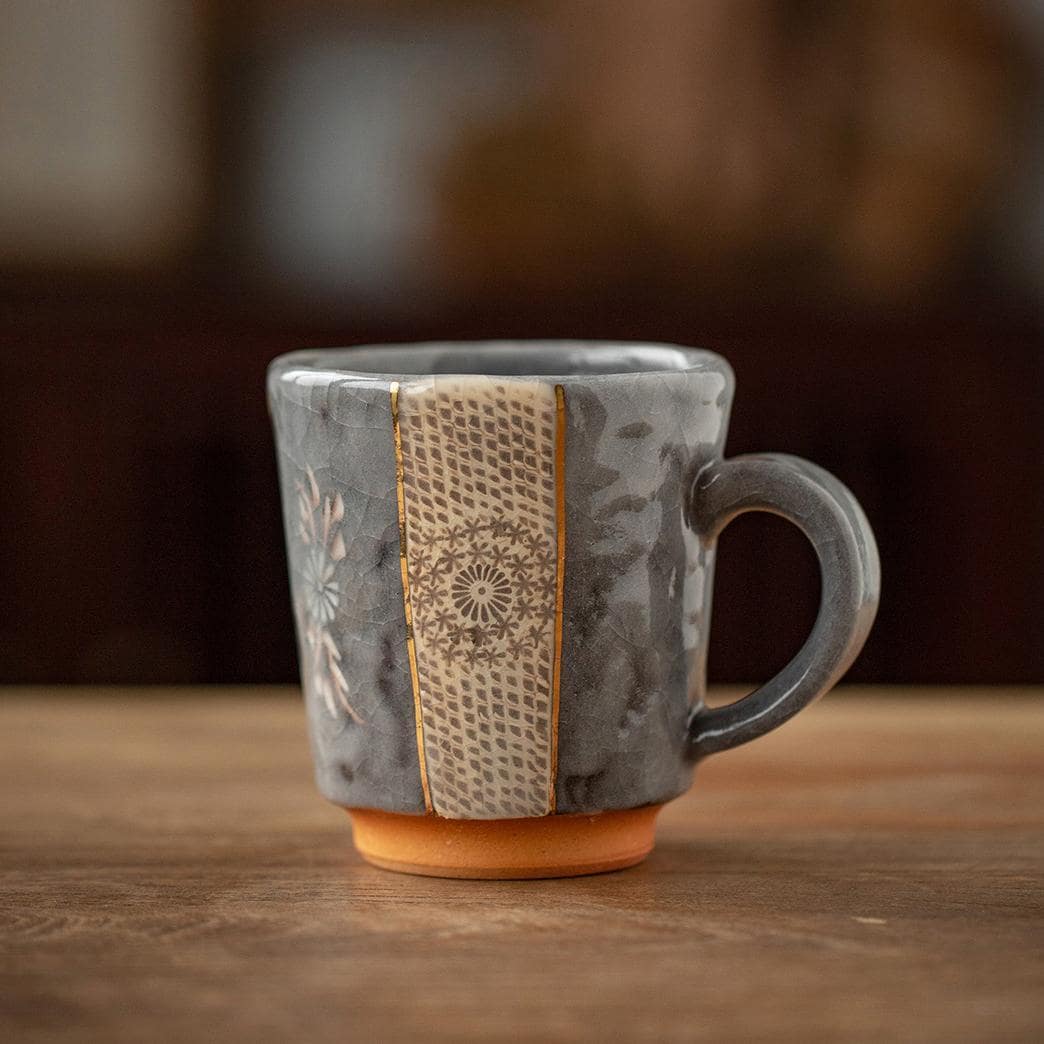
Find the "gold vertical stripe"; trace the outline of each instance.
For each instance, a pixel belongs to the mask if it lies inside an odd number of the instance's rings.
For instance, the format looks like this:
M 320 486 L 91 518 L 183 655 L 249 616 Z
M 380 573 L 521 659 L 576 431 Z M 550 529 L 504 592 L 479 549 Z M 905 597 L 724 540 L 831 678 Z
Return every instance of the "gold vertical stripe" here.
M 556 411 L 555 466 L 557 561 L 556 566 L 556 591 L 552 690 L 550 770 L 549 779 L 549 812 L 554 813 L 556 806 L 557 770 L 563 620 L 566 528 L 565 511 L 565 399 L 563 386 L 555 385 Z
M 399 536 L 399 551 L 406 629 L 406 640 L 415 714 L 415 725 L 420 775 L 426 811 L 430 813 L 433 809 L 428 778 L 424 742 L 424 734 L 412 615 L 409 580 L 404 484 L 404 468 L 399 417 L 399 382 L 392 382 L 390 386 L 391 411 L 396 465 L 395 470 Z

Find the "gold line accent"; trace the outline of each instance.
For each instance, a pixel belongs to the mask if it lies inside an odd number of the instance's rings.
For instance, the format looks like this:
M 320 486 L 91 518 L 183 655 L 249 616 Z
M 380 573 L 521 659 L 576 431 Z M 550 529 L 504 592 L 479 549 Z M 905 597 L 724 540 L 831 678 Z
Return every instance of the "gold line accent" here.
M 556 571 L 556 590 L 552 696 L 552 719 L 549 788 L 549 812 L 555 812 L 558 763 L 558 741 L 564 596 L 566 527 L 565 510 L 565 401 L 563 385 L 555 385 L 556 411 L 555 466 L 557 560 Z
M 415 647 L 409 579 L 406 518 L 404 487 L 404 467 L 399 419 L 399 382 L 392 382 L 390 386 L 391 414 L 394 440 L 396 488 L 399 535 L 399 551 L 406 629 L 406 642 L 414 703 L 416 738 L 420 774 L 426 812 L 433 811 L 426 764 L 422 710 Z

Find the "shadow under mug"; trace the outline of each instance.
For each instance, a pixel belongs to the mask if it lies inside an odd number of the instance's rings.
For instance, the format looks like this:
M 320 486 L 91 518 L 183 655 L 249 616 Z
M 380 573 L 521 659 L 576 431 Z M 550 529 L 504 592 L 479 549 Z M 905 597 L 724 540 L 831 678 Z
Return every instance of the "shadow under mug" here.
M 317 781 L 322 794 L 351 812 L 357 848 L 370 862 L 389 868 L 444 876 L 493 877 L 563 876 L 619 868 L 639 862 L 652 848 L 656 812 L 689 787 L 695 761 L 767 733 L 829 690 L 856 657 L 873 622 L 880 587 L 877 551 L 866 517 L 848 490 L 821 468 L 795 457 L 771 454 L 722 459 L 734 383 L 728 363 L 711 352 L 669 346 L 567 342 L 506 342 L 388 346 L 296 352 L 273 361 L 267 391 L 278 450 L 292 595 Z M 703 702 L 715 541 L 730 519 L 752 509 L 776 513 L 796 524 L 814 545 L 822 572 L 822 602 L 811 634 L 791 663 L 765 685 L 733 705 L 709 710 Z

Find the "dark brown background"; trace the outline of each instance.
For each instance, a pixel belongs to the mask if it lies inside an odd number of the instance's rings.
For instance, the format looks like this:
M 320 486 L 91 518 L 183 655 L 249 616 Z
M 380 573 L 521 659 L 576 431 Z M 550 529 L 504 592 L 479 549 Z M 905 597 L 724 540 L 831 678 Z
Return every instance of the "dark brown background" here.
M 884 584 L 879 622 L 851 677 L 865 681 L 1039 681 L 1044 679 L 1044 489 L 1039 251 L 1039 155 L 1040 39 L 979 5 L 682 4 L 661 0 L 646 5 L 500 4 L 271 4 L 186 7 L 193 41 L 181 73 L 194 130 L 176 153 L 199 188 L 191 207 L 168 195 L 175 230 L 91 257 L 89 228 L 41 245 L 24 198 L 0 198 L 0 216 L 13 234 L 0 237 L 0 592 L 0 681 L 289 681 L 296 671 L 272 445 L 261 386 L 267 360 L 292 347 L 435 338 L 574 337 L 662 340 L 710 348 L 728 356 L 739 380 L 728 451 L 779 450 L 807 456 L 841 476 L 863 503 L 881 544 Z M 747 517 L 731 526 L 720 548 L 711 661 L 714 680 L 755 681 L 777 669 L 804 639 L 819 587 L 811 553 L 782 521 Z M 310 252 L 307 221 L 336 217 L 341 181 L 345 213 L 370 202 L 351 177 L 373 142 L 335 118 L 364 89 L 371 66 L 407 82 L 399 156 L 422 150 L 416 124 L 439 138 L 423 161 L 425 219 L 394 243 L 348 249 L 356 224 L 345 225 L 346 254 Z M 429 77 L 443 83 L 470 52 L 483 52 L 487 79 L 502 67 L 530 85 L 480 117 L 419 105 Z M 24 47 L 62 79 L 61 42 L 19 4 Z M 310 206 L 309 189 L 278 187 L 313 169 L 327 171 L 327 207 L 297 225 L 293 205 Z M 296 123 L 276 111 L 296 90 L 318 127 L 294 152 Z M 323 71 L 354 64 L 364 71 L 346 87 Z M 379 71 L 368 105 L 385 113 L 387 82 Z M 53 198 L 33 221 L 72 221 Z M 342 130 L 350 148 L 324 151 Z M 431 39 L 443 57 L 425 65 Z M 394 155 L 380 174 L 397 178 Z

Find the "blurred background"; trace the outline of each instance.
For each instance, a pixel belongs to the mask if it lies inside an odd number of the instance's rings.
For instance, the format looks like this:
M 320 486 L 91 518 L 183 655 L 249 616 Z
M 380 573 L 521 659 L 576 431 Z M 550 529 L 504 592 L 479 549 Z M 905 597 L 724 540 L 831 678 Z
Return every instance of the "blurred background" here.
M 271 356 L 294 347 L 437 338 L 572 337 L 674 341 L 725 353 L 738 375 L 729 453 L 771 449 L 806 455 L 838 474 L 863 502 L 881 543 L 885 586 L 878 625 L 850 678 L 884 682 L 1044 682 L 1044 1 L 560 0 L 172 3 L 167 0 L 0 1 L 0 680 L 7 682 L 269 682 L 295 679 L 295 655 L 263 373 Z M 814 614 L 819 586 L 812 553 L 783 521 L 747 516 L 730 527 L 721 544 L 710 671 L 713 681 L 758 681 L 782 665 L 803 640 Z

